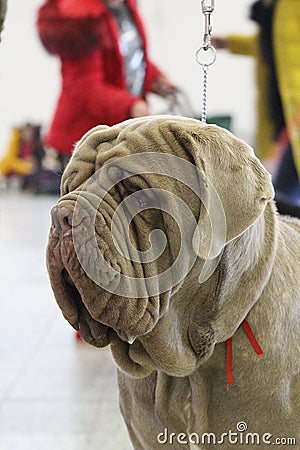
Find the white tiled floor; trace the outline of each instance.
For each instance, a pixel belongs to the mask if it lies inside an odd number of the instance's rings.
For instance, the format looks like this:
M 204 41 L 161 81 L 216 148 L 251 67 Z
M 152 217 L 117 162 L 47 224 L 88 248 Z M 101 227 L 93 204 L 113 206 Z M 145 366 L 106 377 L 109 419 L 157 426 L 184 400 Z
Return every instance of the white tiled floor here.
M 56 201 L 56 197 L 34 196 L 19 193 L 13 189 L 0 191 L 0 450 L 132 450 L 118 407 L 117 386 L 115 369 L 109 350 L 98 350 L 86 344 L 76 342 L 73 330 L 63 318 L 55 302 L 48 280 L 45 265 L 45 249 L 49 225 L 49 211 Z

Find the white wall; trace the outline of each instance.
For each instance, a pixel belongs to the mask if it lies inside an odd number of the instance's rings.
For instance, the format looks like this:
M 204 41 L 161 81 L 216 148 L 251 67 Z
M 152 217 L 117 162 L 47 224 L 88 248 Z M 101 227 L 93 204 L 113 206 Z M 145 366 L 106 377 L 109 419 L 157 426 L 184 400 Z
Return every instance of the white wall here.
M 59 90 L 59 68 L 57 59 L 46 54 L 38 39 L 35 28 L 35 14 L 42 0 L 8 0 L 8 12 L 0 48 L 0 154 L 4 151 L 8 140 L 11 127 L 29 121 L 40 122 L 46 128 L 49 123 Z M 147 28 L 151 58 L 188 94 L 196 111 L 200 113 L 201 107 L 202 71 L 195 59 L 195 53 L 202 43 L 204 19 L 201 10 L 201 0 L 137 0 Z M 234 133 L 252 143 L 255 126 L 254 104 L 255 96 L 255 84 L 253 76 L 253 61 L 249 58 L 229 55 L 219 50 L 216 62 L 209 70 L 208 114 L 229 113 L 234 116 Z M 212 18 L 213 33 L 218 35 L 230 32 L 251 33 L 256 28 L 247 18 L 250 0 L 215 0 L 216 8 Z M 162 106 L 154 102 L 154 109 Z

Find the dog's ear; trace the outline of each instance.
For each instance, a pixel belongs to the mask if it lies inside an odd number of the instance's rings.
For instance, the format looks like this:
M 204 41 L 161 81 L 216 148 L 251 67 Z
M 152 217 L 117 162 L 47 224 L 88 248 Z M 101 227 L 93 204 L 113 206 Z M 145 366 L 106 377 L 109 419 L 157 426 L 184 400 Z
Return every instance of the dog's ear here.
M 218 127 L 212 126 L 200 127 L 200 135 L 194 135 L 195 143 L 195 149 L 194 156 L 197 167 L 204 168 L 207 185 L 207 209 L 200 214 L 199 221 L 200 236 L 202 236 L 199 256 L 213 258 L 217 256 L 222 250 L 223 234 L 222 236 L 223 215 L 219 208 L 223 208 L 226 221 L 226 243 L 236 238 L 252 225 L 263 212 L 267 203 L 274 197 L 274 191 L 271 181 L 271 177 L 255 155 L 252 149 L 242 141 L 236 138 L 230 133 Z M 220 222 L 218 227 L 218 215 Z M 206 137 L 203 140 L 202 134 Z M 210 249 L 209 253 L 208 244 Z
M 274 191 L 271 181 L 271 177 L 255 155 L 252 149 L 247 144 L 233 136 L 230 132 L 214 125 L 208 125 L 198 124 L 194 122 L 185 128 L 182 136 L 178 135 L 185 148 L 192 156 L 200 175 L 201 205 L 198 223 L 198 227 L 195 231 L 193 246 L 199 257 L 211 262 L 220 255 L 225 245 L 246 231 L 263 212 L 267 203 L 274 197 Z

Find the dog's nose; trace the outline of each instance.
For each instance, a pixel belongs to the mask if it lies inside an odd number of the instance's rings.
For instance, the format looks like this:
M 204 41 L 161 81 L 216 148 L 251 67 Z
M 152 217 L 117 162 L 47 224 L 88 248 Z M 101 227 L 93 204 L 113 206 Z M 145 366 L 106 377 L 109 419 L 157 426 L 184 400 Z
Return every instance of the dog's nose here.
M 52 208 L 51 213 L 53 230 L 56 234 L 63 235 L 69 234 L 71 232 L 72 228 L 73 211 L 71 209 L 61 206 L 56 206 Z

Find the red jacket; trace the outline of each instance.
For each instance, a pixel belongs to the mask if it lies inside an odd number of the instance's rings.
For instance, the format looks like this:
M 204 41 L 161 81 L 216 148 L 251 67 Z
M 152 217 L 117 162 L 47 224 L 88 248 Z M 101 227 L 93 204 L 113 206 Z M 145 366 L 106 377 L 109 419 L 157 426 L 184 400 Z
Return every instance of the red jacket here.
M 126 86 L 123 61 L 118 42 L 118 26 L 114 17 L 106 6 L 98 0 L 49 0 L 38 10 L 37 25 L 40 38 L 46 49 L 51 53 L 59 56 L 61 64 L 62 87 L 51 126 L 45 138 L 46 144 L 66 154 L 71 154 L 75 143 L 79 140 L 86 131 L 95 126 L 101 124 L 113 125 L 130 117 L 129 111 L 132 105 L 139 97 L 133 96 L 128 90 Z M 143 24 L 136 8 L 134 0 L 126 0 L 132 14 L 140 34 L 143 43 L 146 66 L 146 71 L 144 87 L 144 95 L 151 90 L 152 81 L 161 73 L 158 68 L 148 60 L 146 40 Z

